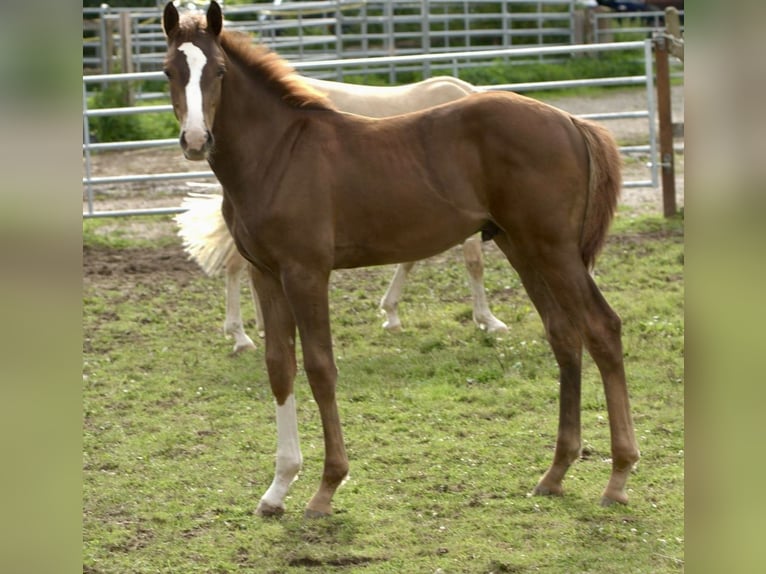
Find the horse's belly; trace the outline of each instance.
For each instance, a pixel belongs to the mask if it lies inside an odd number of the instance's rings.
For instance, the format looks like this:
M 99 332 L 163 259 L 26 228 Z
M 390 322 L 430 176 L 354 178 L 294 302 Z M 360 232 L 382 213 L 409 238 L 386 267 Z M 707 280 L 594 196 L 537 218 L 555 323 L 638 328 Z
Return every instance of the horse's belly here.
M 425 217 L 413 225 L 401 226 L 393 224 L 389 226 L 369 225 L 356 230 L 341 230 L 336 236 L 334 255 L 334 268 L 348 268 L 397 263 L 419 260 L 438 254 L 460 243 L 479 230 L 486 220 L 480 217 L 450 218 L 431 218 Z

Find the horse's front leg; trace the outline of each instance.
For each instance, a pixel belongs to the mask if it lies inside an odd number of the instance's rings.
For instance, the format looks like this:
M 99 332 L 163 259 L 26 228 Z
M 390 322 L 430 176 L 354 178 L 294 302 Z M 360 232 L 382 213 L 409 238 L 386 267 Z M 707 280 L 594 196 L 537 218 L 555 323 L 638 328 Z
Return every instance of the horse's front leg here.
M 251 280 L 258 290 L 258 296 L 269 304 L 265 305 L 264 324 L 267 334 L 265 342 L 266 364 L 270 383 L 276 404 L 277 443 L 276 466 L 275 475 L 272 483 L 261 499 L 255 513 L 264 516 L 281 515 L 285 509 L 284 500 L 301 467 L 302 457 L 299 443 L 294 386 L 296 371 L 295 346 L 295 322 L 278 279 L 272 275 L 260 273 L 257 269 L 250 267 Z
M 332 346 L 329 315 L 328 290 L 329 271 L 316 271 L 301 267 L 283 273 L 283 285 L 295 316 L 301 338 L 304 366 L 313 395 L 319 409 L 323 428 L 325 451 L 325 458 L 322 478 L 319 488 L 306 507 L 306 517 L 326 516 L 332 513 L 332 497 L 348 473 L 349 464 L 347 458 L 336 400 L 336 389 L 337 371 L 334 360 Z M 267 331 L 267 346 L 269 335 Z

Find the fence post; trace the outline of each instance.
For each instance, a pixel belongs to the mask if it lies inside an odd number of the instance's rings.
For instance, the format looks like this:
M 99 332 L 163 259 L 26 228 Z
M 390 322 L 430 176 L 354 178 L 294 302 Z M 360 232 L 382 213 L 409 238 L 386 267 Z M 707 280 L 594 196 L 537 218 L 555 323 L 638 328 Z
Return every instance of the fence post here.
M 653 39 L 656 68 L 657 105 L 659 121 L 660 151 L 662 174 L 663 212 L 665 217 L 676 215 L 675 171 L 674 167 L 673 134 L 671 100 L 669 63 L 667 42 L 666 38 L 660 34 Z
M 430 53 L 430 0 L 421 0 L 421 53 Z M 431 77 L 430 61 L 425 60 L 422 65 L 422 77 L 425 79 Z
M 119 33 L 120 41 L 121 73 L 133 73 L 132 25 L 131 14 L 128 12 L 121 12 L 119 15 Z M 134 88 L 133 84 L 129 82 L 127 86 L 128 90 L 127 92 L 128 106 L 134 105 L 135 99 Z
M 106 56 L 106 68 L 104 73 L 109 74 L 114 73 L 114 54 L 115 50 L 114 43 L 114 31 L 113 20 L 104 16 L 105 43 L 104 41 Z

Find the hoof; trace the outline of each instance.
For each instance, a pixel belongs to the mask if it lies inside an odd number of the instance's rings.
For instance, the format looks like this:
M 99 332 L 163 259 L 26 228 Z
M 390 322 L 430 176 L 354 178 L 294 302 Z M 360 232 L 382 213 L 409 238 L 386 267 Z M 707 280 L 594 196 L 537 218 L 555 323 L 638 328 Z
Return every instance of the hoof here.
M 490 334 L 494 334 L 498 335 L 503 334 L 507 334 L 509 331 L 508 327 L 502 323 L 498 323 L 500 324 L 488 326 L 486 330 Z
M 542 484 L 538 484 L 533 490 L 532 494 L 536 496 L 563 496 L 563 488 L 559 486 L 560 487 L 552 487 Z
M 628 503 L 628 498 L 626 494 L 622 493 L 616 496 L 612 495 L 603 494 L 600 500 L 600 506 L 605 508 L 612 506 L 616 504 L 627 505 Z
M 386 331 L 393 333 L 398 333 L 402 331 L 402 327 L 400 323 L 391 323 L 387 321 L 385 321 L 382 326 Z
M 238 344 L 233 347 L 232 355 L 236 355 L 240 354 L 244 352 L 253 351 L 257 348 L 255 344 L 251 342 L 248 343 Z
M 310 519 L 314 519 L 323 518 L 331 516 L 331 513 L 311 509 L 307 508 L 304 514 L 305 518 Z
M 263 517 L 279 517 L 283 515 L 285 511 L 284 506 L 278 506 L 270 504 L 261 500 L 258 505 L 255 511 L 255 515 Z
M 507 334 L 509 331 L 508 327 L 501 321 L 493 317 L 493 318 L 486 320 L 479 320 L 474 317 L 474 321 L 479 329 L 489 334 L 494 334 L 498 335 L 503 334 Z

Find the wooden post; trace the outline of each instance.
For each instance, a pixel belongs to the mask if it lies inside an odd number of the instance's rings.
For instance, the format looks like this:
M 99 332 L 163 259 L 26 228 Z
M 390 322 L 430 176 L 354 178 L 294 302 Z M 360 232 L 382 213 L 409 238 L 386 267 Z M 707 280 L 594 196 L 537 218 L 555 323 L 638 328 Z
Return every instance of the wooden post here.
M 120 55 L 121 57 L 121 73 L 133 73 L 132 47 L 132 35 L 131 16 L 129 12 L 121 12 L 119 16 Z M 128 82 L 126 95 L 127 99 L 126 105 L 133 106 L 135 100 L 133 82 Z
M 103 73 L 110 74 L 114 72 L 114 38 L 113 21 L 108 18 L 104 18 L 104 23 L 105 37 L 103 45 L 105 46 L 106 57 L 105 60 L 106 68 Z
M 683 62 L 684 60 L 684 44 L 681 30 L 679 13 L 677 9 L 673 7 L 667 7 L 665 11 L 666 32 L 669 37 L 668 52 Z
M 661 174 L 663 197 L 663 211 L 665 218 L 675 215 L 677 210 L 676 205 L 675 180 L 671 99 L 669 63 L 667 44 L 667 39 L 662 35 L 657 35 L 653 42 L 655 56 L 657 101 L 659 124 L 660 154 L 662 170 Z

